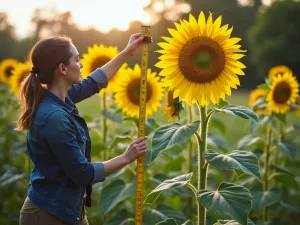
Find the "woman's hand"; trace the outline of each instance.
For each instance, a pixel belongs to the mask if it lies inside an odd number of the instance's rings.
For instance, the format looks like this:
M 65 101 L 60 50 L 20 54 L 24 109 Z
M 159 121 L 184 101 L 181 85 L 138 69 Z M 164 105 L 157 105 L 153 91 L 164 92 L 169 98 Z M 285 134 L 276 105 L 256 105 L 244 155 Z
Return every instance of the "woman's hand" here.
M 141 137 L 132 142 L 125 152 L 123 153 L 122 157 L 124 157 L 124 158 L 127 163 L 127 164 L 132 162 L 138 158 L 138 157 L 143 155 L 145 154 L 147 149 L 146 142 L 147 137 Z
M 143 39 L 143 37 L 141 33 L 138 33 L 131 35 L 128 43 L 126 47 L 123 51 L 128 55 L 132 56 L 136 53 L 137 49 L 139 49 L 142 43 Z M 151 44 L 152 42 L 152 38 L 150 42 Z

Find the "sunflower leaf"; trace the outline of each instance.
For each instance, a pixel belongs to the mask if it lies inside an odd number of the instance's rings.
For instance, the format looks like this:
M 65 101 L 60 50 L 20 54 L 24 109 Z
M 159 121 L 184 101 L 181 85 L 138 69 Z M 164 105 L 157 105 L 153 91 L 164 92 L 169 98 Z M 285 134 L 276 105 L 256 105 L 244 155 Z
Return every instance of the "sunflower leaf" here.
M 220 99 L 219 103 L 218 103 L 214 105 L 218 108 L 223 108 L 225 106 L 229 105 L 229 102 L 226 101 L 222 99 Z
M 251 200 L 252 198 L 249 190 L 242 186 L 237 185 L 225 182 L 222 182 L 219 187 L 217 191 L 204 190 L 200 190 L 197 192 L 200 202 L 204 207 L 209 209 L 213 211 L 218 214 L 226 215 L 230 217 L 243 225 L 248 225 L 248 215 L 251 209 Z
M 200 122 L 199 120 L 192 123 L 193 124 L 182 125 L 178 123 L 176 123 L 166 124 L 160 127 L 154 132 L 152 140 L 151 162 L 152 163 L 158 156 L 161 152 L 169 149 L 174 146 L 185 142 L 191 138 L 197 131 L 199 127 Z
M 269 89 L 269 88 L 268 84 L 264 83 L 259 85 L 255 88 L 260 89 Z
M 293 159 L 296 157 L 297 148 L 296 144 L 293 143 L 289 141 L 285 140 L 281 141 L 283 142 L 279 142 L 276 140 L 274 140 L 273 143 L 275 146 L 285 154 L 289 156 Z
M 215 107 L 214 108 L 215 111 L 217 112 L 221 112 L 225 114 L 230 115 L 241 118 L 246 119 L 250 119 L 258 123 L 258 119 L 256 114 L 250 109 L 249 108 L 244 106 L 229 105 L 220 109 Z
M 254 176 L 260 180 L 261 180 L 261 178 L 259 164 L 258 160 L 255 154 L 251 152 L 235 150 L 230 153 L 226 155 L 217 153 L 217 152 L 210 150 L 208 150 L 203 153 L 203 157 L 206 159 L 209 164 L 218 169 L 223 170 L 228 170 L 232 169 L 241 171 L 250 175 Z M 240 173 L 237 174 L 240 175 Z
M 240 223 L 239 223 L 234 220 L 218 220 L 218 222 L 213 225 L 240 225 Z M 248 220 L 248 225 L 255 225 L 249 218 Z
M 162 191 L 170 189 L 174 189 L 179 188 L 184 186 L 190 181 L 193 174 L 194 173 L 190 173 L 188 174 L 184 174 L 176 177 L 172 179 L 165 180 L 162 182 L 146 196 L 146 198 L 144 201 L 144 203 L 153 204 L 159 196 Z
M 264 192 L 261 190 L 255 190 L 251 191 L 252 199 L 252 207 L 254 211 L 255 212 L 259 212 L 266 207 L 270 206 L 280 201 L 281 196 L 280 195 L 280 190 L 278 189 L 271 189 L 271 190 Z

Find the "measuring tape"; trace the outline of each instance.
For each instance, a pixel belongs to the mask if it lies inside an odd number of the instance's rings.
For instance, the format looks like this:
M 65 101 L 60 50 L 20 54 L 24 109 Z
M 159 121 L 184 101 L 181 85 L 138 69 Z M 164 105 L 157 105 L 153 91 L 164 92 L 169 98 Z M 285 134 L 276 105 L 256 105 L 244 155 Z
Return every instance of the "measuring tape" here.
M 138 137 L 142 137 L 145 136 L 145 130 L 146 112 L 147 90 L 147 79 L 148 57 L 148 44 L 151 40 L 150 35 L 150 26 L 141 26 L 141 33 L 144 37 L 142 47 L 141 71 L 140 88 L 139 116 L 138 133 Z M 143 196 L 144 174 L 144 156 L 140 156 L 137 160 L 137 173 L 136 196 L 136 204 L 135 225 L 142 225 L 142 220 Z

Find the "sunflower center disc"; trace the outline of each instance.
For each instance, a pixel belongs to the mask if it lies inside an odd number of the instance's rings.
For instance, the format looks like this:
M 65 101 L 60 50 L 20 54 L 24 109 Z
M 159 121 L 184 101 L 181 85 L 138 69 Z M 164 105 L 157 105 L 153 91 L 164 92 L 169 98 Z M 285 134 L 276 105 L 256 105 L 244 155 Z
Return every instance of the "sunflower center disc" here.
M 102 66 L 108 62 L 109 62 L 110 59 L 108 57 L 102 56 L 100 57 L 99 57 L 94 60 L 93 61 L 91 65 L 91 71 L 93 71 L 97 69 L 97 68 Z
M 274 91 L 274 99 L 276 103 L 283 104 L 287 102 L 291 95 L 291 89 L 288 83 L 284 82 L 282 82 L 277 85 Z
M 200 83 L 206 83 L 213 80 L 220 75 L 223 70 L 225 66 L 225 55 L 223 50 L 221 46 L 215 41 L 209 38 L 205 37 L 199 37 L 191 40 L 183 47 L 180 53 L 179 60 L 179 66 L 182 73 L 187 79 L 193 82 Z
M 10 66 L 6 68 L 4 72 L 6 77 L 8 78 L 12 75 L 12 71 L 14 68 Z
M 140 101 L 139 97 L 140 95 L 140 79 L 134 79 L 132 80 L 131 80 L 127 88 L 127 95 L 130 101 L 131 102 L 135 104 L 135 105 L 139 105 Z M 147 102 L 149 101 L 152 95 L 152 89 L 148 82 L 147 83 Z

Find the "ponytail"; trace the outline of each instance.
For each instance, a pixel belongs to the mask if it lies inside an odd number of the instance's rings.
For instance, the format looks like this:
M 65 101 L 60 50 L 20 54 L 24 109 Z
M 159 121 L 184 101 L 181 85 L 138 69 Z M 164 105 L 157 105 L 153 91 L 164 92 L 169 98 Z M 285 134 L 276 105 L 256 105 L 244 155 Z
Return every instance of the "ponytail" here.
M 40 102 L 44 95 L 45 91 L 44 86 L 47 85 L 51 85 L 54 79 L 56 67 L 61 63 L 68 64 L 72 54 L 70 51 L 70 46 L 72 42 L 70 38 L 63 36 L 56 36 L 53 37 L 42 39 L 36 43 L 34 47 L 31 50 L 28 57 L 28 61 L 32 62 L 33 67 L 31 73 L 32 74 L 27 75 L 21 85 L 20 90 L 21 105 L 20 112 L 20 116 L 17 122 L 17 126 L 14 130 L 19 131 L 29 130 L 34 120 L 34 118 Z
M 26 77 L 22 83 L 21 86 L 20 96 L 21 100 L 21 107 L 20 116 L 17 123 L 17 127 L 15 129 L 16 131 L 20 131 L 29 130 L 33 122 L 34 118 L 36 112 L 40 102 L 44 94 L 45 89 L 44 89 L 39 80 L 38 75 L 35 71 L 31 71 L 31 74 L 27 76 Z

